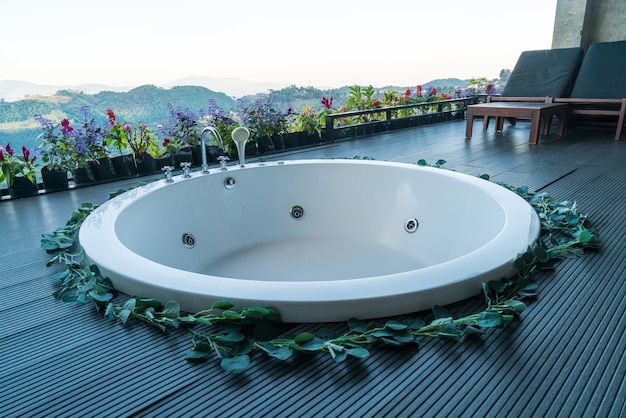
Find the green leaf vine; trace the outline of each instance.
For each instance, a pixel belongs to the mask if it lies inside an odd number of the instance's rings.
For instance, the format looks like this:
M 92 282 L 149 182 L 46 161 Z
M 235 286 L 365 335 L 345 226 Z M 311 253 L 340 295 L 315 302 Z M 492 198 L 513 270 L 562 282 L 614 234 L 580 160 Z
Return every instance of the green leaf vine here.
M 229 301 L 218 301 L 208 309 L 194 313 L 181 312 L 178 302 L 168 301 L 164 304 L 159 300 L 135 296 L 129 298 L 116 292 L 110 280 L 102 276 L 97 266 L 90 264 L 78 240 L 78 232 L 83 221 L 98 205 L 84 203 L 75 211 L 65 225 L 42 237 L 40 246 L 52 256 L 46 266 L 60 264 L 66 268 L 50 276 L 59 285 L 53 296 L 67 303 L 92 303 L 105 318 L 126 324 L 130 320 L 141 321 L 167 332 L 181 328 L 187 328 L 192 335 L 191 346 L 185 357 L 191 361 L 200 361 L 217 356 L 224 371 L 235 373 L 242 372 L 250 366 L 252 353 L 260 353 L 279 360 L 290 359 L 299 353 L 321 352 L 331 356 L 338 363 L 350 357 L 361 359 L 369 356 L 369 348 L 381 345 L 397 346 L 411 344 L 418 348 L 420 339 L 436 337 L 459 341 L 472 336 L 484 334 L 489 328 L 502 328 L 515 319 L 527 308 L 526 302 L 536 296 L 538 287 L 535 278 L 539 271 L 553 268 L 554 263 L 563 258 L 581 256 L 585 250 L 597 249 L 600 245 L 599 234 L 596 230 L 587 228 L 587 216 L 577 211 L 576 203 L 558 202 L 545 193 L 533 193 L 526 187 L 517 188 L 504 184 L 500 184 L 528 201 L 536 211 L 541 222 L 541 231 L 539 240 L 513 261 L 516 273 L 513 278 L 487 282 L 482 285 L 486 308 L 481 312 L 456 318 L 441 306 L 432 306 L 433 319 L 428 323 L 420 319 L 392 318 L 380 323 L 350 319 L 344 332 L 338 333 L 328 328 L 322 328 L 314 333 L 306 331 L 293 335 L 285 335 L 281 330 L 280 312 L 270 307 L 249 307 L 235 311 Z M 445 160 L 438 160 L 433 167 L 444 168 Z M 417 165 L 429 165 L 425 160 L 418 160 Z M 117 190 L 110 199 L 125 191 Z M 482 179 L 489 180 L 489 175 L 480 175 Z

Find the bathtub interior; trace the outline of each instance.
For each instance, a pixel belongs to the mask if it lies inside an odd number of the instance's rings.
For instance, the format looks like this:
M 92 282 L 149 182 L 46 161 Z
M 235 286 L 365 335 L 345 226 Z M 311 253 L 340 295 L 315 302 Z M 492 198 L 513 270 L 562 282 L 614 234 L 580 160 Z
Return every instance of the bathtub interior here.
M 365 164 L 275 164 L 263 167 L 254 166 L 196 177 L 158 188 L 139 196 L 120 212 L 115 222 L 115 233 L 124 246 L 141 257 L 172 268 L 216 276 L 252 280 L 277 281 L 313 281 L 338 280 L 385 275 L 424 268 L 467 255 L 493 240 L 504 227 L 508 219 L 500 203 L 488 193 L 471 184 L 445 175 L 438 169 L 418 169 L 412 166 Z M 405 231 L 405 222 L 412 218 L 418 219 L 419 226 L 413 234 Z M 182 244 L 182 235 L 186 233 L 194 234 L 195 246 L 190 249 Z M 295 204 L 304 208 L 304 215 L 297 220 L 289 214 Z M 232 188 L 224 187 L 227 178 L 236 180 Z

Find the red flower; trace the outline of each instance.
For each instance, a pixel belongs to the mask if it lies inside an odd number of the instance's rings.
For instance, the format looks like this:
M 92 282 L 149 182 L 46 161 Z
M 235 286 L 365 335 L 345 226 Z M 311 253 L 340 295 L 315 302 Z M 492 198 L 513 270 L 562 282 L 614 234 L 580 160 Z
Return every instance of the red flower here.
M 411 90 L 410 89 L 406 89 L 405 93 L 405 97 L 408 98 L 410 98 L 411 92 Z
M 110 125 L 113 126 L 115 123 L 115 115 L 111 108 L 107 109 L 107 113 L 109 120 Z
M 380 105 L 380 101 L 378 99 L 374 99 L 373 102 L 373 104 L 374 108 L 378 108 Z
M 422 97 L 422 85 L 417 85 L 416 88 L 416 96 L 418 97 Z
M 5 148 L 7 153 L 11 156 L 13 156 L 14 152 L 10 145 L 10 143 L 7 143 L 6 147 Z
M 25 161 L 28 161 L 30 153 L 30 152 L 23 144 L 22 149 L 22 153 Z
M 165 138 L 163 142 L 163 147 L 167 147 L 169 145 L 170 141 L 168 138 Z
M 61 127 L 61 129 L 63 134 L 67 136 L 68 135 L 73 131 L 73 129 L 70 125 L 68 119 L 63 119 L 61 122 L 62 129 Z
M 3 152 L 2 147 L 0 147 L 0 161 L 5 161 L 5 158 Z
M 329 99 L 324 96 L 323 96 L 321 100 L 322 105 L 327 109 L 331 109 L 332 107 L 332 103 L 333 99 L 331 96 Z

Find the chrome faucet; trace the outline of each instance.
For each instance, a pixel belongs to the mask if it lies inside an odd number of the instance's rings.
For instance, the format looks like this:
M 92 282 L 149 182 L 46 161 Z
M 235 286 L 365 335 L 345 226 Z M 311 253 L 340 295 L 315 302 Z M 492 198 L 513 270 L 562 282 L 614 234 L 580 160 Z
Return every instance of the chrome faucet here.
M 209 168 L 207 160 L 206 148 L 206 144 L 204 138 L 204 136 L 207 131 L 211 132 L 219 144 L 219 148 L 223 151 L 223 142 L 221 137 L 219 133 L 215 128 L 211 126 L 207 126 L 202 130 L 201 135 L 201 143 L 202 163 L 201 170 L 203 174 L 209 173 Z

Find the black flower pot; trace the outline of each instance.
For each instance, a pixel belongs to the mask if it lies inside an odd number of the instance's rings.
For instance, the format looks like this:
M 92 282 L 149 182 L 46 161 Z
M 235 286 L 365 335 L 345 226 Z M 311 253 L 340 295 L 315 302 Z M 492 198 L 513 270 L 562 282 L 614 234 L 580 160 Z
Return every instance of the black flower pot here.
M 160 158 L 155 159 L 157 171 L 161 171 L 162 168 L 168 166 L 174 166 L 174 157 L 170 154 L 169 153 L 164 155 Z
M 213 145 L 209 145 L 208 147 L 207 145 L 207 159 L 208 163 L 214 163 L 218 161 L 217 159 L 220 155 L 221 156 L 227 155 L 217 146 Z M 236 148 L 234 145 L 233 148 L 235 148 L 235 155 L 236 153 Z
M 245 148 L 245 155 L 248 156 L 258 156 L 259 154 L 259 148 L 256 141 L 251 141 L 246 143 Z
M 195 166 L 200 166 L 202 163 L 202 145 L 201 144 L 195 146 L 191 148 L 192 156 L 192 165 Z
M 287 134 L 283 136 L 284 146 L 285 149 L 297 147 L 299 144 L 298 140 L 300 133 L 298 132 L 293 132 Z
M 146 175 L 153 174 L 156 170 L 156 164 L 154 159 L 150 154 L 146 154 L 140 159 L 135 159 L 135 163 L 138 175 Z
M 79 167 L 71 170 L 73 182 L 77 185 L 83 185 L 95 182 L 95 177 L 89 165 L 84 167 Z
M 271 137 L 267 136 L 262 136 L 256 140 L 258 147 L 258 151 L 260 155 L 266 154 L 274 151 L 274 145 L 272 140 Z
M 36 184 L 31 182 L 27 177 L 15 177 L 12 185 L 9 189 L 9 191 L 11 198 L 20 198 L 39 194 L 38 193 L 38 189 Z
M 134 165 L 132 157 L 129 155 L 122 155 L 111 158 L 111 162 L 117 177 L 127 177 L 132 175 L 132 169 Z
M 322 140 L 317 132 L 312 132 L 314 133 L 307 133 L 307 144 L 310 145 L 317 145 Z
M 186 162 L 193 164 L 193 159 L 192 150 L 188 148 L 184 149 L 182 149 L 177 152 L 174 156 L 174 164 L 176 169 L 180 169 L 181 167 L 181 163 Z
M 284 149 L 285 148 L 283 135 L 280 134 L 276 134 L 272 136 L 272 141 L 274 148 L 274 150 L 279 151 Z
M 95 176 L 96 180 L 107 180 L 116 178 L 116 173 L 114 169 L 110 157 L 103 157 L 90 162 L 91 169 Z
M 43 167 L 41 171 L 44 189 L 47 191 L 54 191 L 65 190 L 69 188 L 68 175 L 67 170 L 50 170 L 46 167 Z

